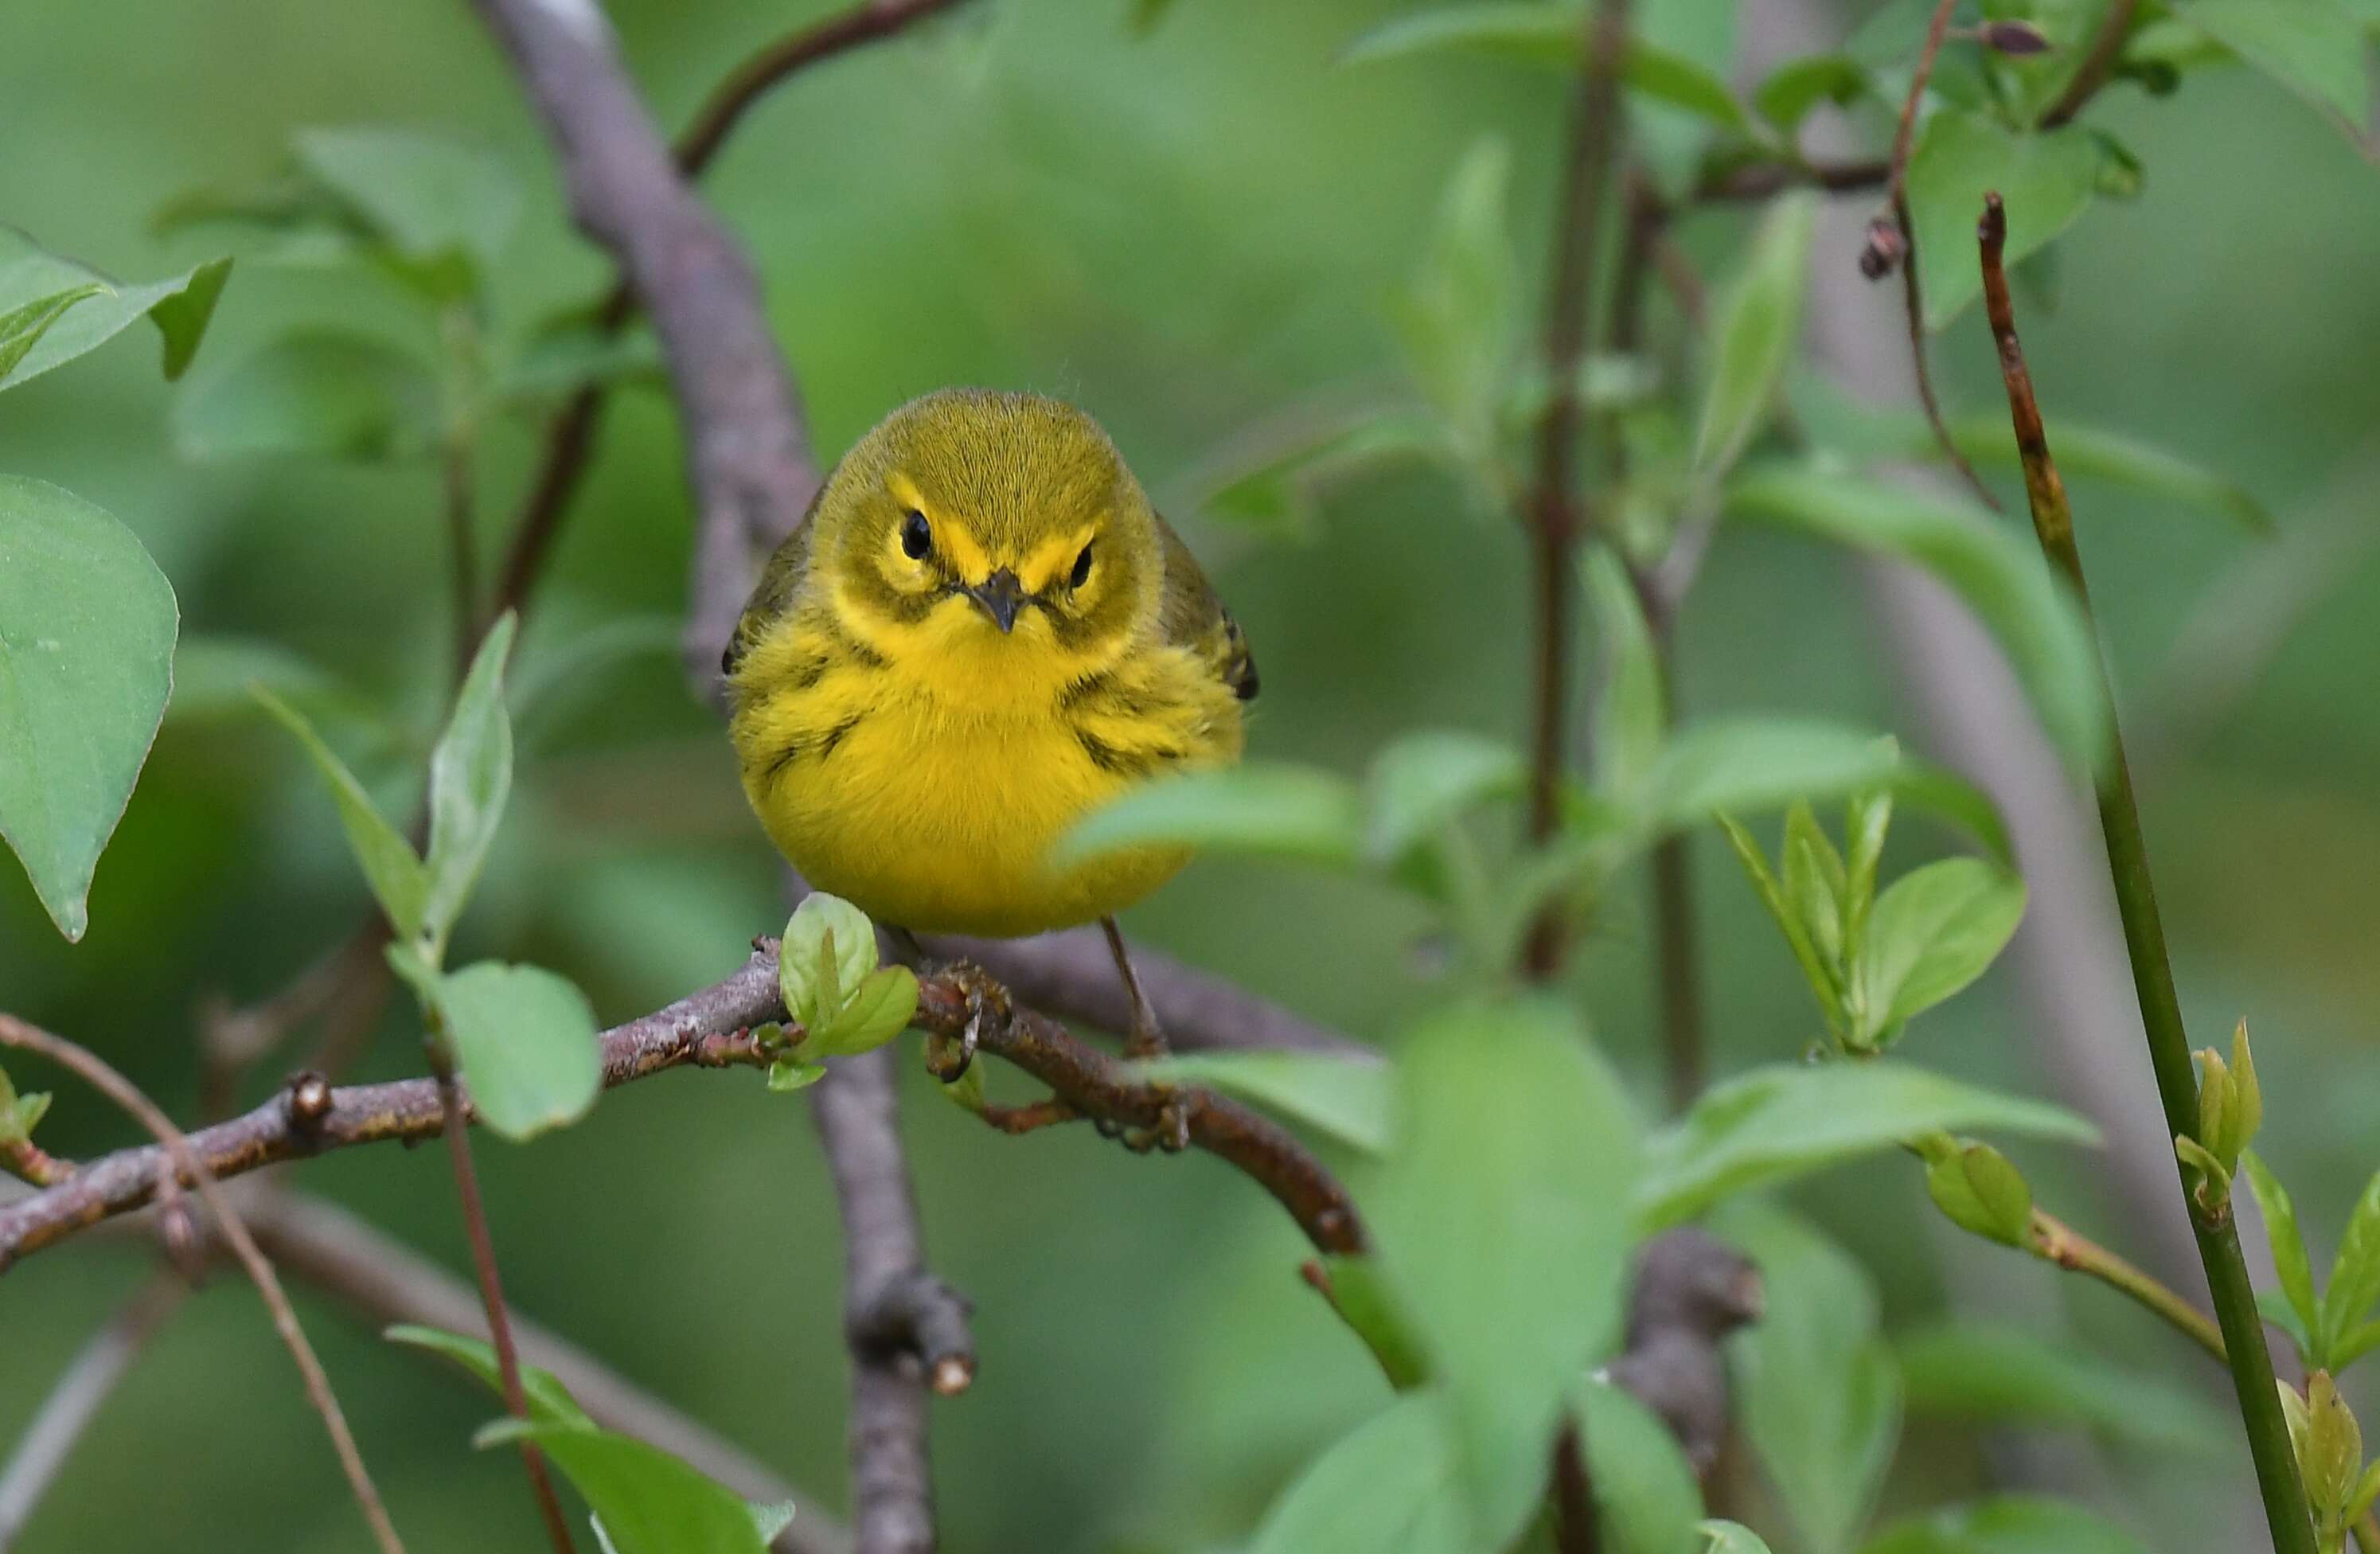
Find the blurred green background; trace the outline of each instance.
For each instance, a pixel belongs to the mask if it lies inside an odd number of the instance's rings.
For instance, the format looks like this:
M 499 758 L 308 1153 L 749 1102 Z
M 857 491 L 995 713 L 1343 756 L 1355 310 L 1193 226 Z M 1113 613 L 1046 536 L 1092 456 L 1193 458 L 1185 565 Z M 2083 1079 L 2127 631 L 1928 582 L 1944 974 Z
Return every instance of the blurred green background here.
M 1092 409 L 1200 549 L 1265 666 L 1253 750 L 1353 770 L 1398 730 L 1434 723 L 1514 734 L 1523 724 L 1522 546 L 1433 474 L 1369 479 L 1335 493 L 1309 540 L 1272 542 L 1186 510 L 1217 450 L 1251 425 L 1398 373 L 1380 300 L 1410 269 L 1447 172 L 1483 130 L 1512 138 L 1520 251 L 1540 254 L 1560 91 L 1552 77 L 1461 60 L 1341 71 L 1333 56 L 1399 0 L 1183 0 L 1153 38 L 1133 37 L 1125 0 L 982 0 L 958 19 L 803 78 L 759 109 L 707 185 L 755 255 L 826 455 L 905 396 L 951 382 L 1042 389 Z M 2086 546 L 2129 714 L 2211 714 L 2143 775 L 2184 993 L 2203 1039 L 2251 1014 L 2268 1100 L 2266 1151 L 2291 1182 L 2320 1256 L 2370 1166 L 2380 957 L 2380 517 L 2374 509 L 2380 186 L 2342 139 L 2273 88 L 2236 69 L 2195 79 L 2168 104 L 2116 88 L 2100 113 L 2149 166 L 2141 199 L 2100 205 L 2061 248 L 2057 305 L 2027 335 L 2046 406 L 2184 450 L 2340 545 L 2270 668 L 2231 706 L 2165 679 L 2177 635 L 2260 553 L 2229 530 L 2123 492 L 2081 487 Z M 1135 1159 L 1075 1129 L 1011 1141 L 947 1107 L 908 1075 L 909 1137 L 934 1265 L 976 1299 L 981 1379 L 934 1414 L 943 1539 L 953 1552 L 1188 1547 L 1244 1533 L 1284 1475 L 1382 1393 L 1369 1363 L 1294 1277 L 1299 1238 L 1253 1187 L 1208 1159 Z M 529 193 L 498 300 L 513 328 L 604 285 L 606 268 L 568 232 L 541 140 L 468 7 L 91 0 L 12 10 L 0 51 L 0 217 L 112 273 L 157 274 L 211 250 L 150 236 L 151 212 L 180 190 L 263 179 L 299 127 L 393 122 L 456 130 L 502 150 Z M 514 1301 L 841 1506 L 845 1386 L 837 1227 L 805 1108 L 741 1074 L 685 1074 L 608 1095 L 587 1123 L 528 1148 L 482 1145 L 489 1205 Z M 370 699 L 398 736 L 334 739 L 399 807 L 434 722 L 449 649 L 435 471 L 178 460 L 147 342 L 124 344 L 0 402 L 0 465 L 83 493 L 137 529 L 179 592 L 185 634 L 264 637 L 311 658 Z M 199 1000 L 267 993 L 346 933 L 366 899 L 322 793 L 281 734 L 250 718 L 169 723 L 99 872 L 86 942 L 61 942 L 12 862 L 0 863 L 0 1003 L 90 1044 L 190 1116 Z M 550 964 L 582 983 L 609 1024 L 723 975 L 783 913 L 720 732 L 662 652 L 612 666 L 528 730 L 511 819 L 456 952 Z M 173 1321 L 88 1439 L 22 1542 L 28 1554 L 129 1548 L 171 1526 L 181 1548 L 361 1549 L 366 1537 L 261 1308 L 224 1277 Z M 1366 1038 L 1392 1042 L 1426 967 L 1410 905 L 1351 882 L 1222 860 L 1202 864 L 1128 920 L 1132 931 Z M 1793 708 L 1907 728 L 1862 591 L 1838 555 L 1769 534 L 1724 534 L 1683 625 L 1683 698 L 1696 711 Z M 516 1463 L 467 1444 L 488 1402 L 453 1376 L 300 1299 L 397 1522 L 419 1548 L 535 1547 Z M 604 622 L 671 619 L 682 605 L 689 509 L 666 401 L 624 392 L 523 643 L 520 676 Z M 0 1439 L 13 1439 L 74 1348 L 145 1267 L 120 1243 L 46 1254 L 0 1282 Z M 1987 1254 L 1946 1248 L 1914 1172 L 1889 1159 L 1829 1175 L 1796 1197 L 1871 1263 L 1895 1325 L 1923 1320 Z M 1718 847 L 1697 846 L 1721 1067 L 1798 1052 L 1815 1026 L 1787 956 Z M 657 117 L 672 126 L 749 49 L 827 6 L 638 0 L 612 6 Z M 298 317 L 400 335 L 422 326 L 387 285 L 358 272 L 239 268 L 193 382 Z M 459 1270 L 466 1259 L 444 1160 L 377 1147 L 304 1166 L 303 1179 Z M 1653 1105 L 1646 914 L 1628 892 L 1606 911 L 1581 977 L 1598 1031 Z M 1991 1267 L 2039 1321 L 2213 1390 L 2220 1378 L 2108 1297 L 2012 1260 Z M 2245 1486 L 2244 1457 L 2155 1461 L 2116 1451 L 2105 1501 L 2162 1544 Z M 2031 1040 L 1998 974 L 1921 1031 L 1923 1061 L 2037 1091 Z M 1977 1481 L 1992 1460 L 1972 1433 L 1930 1426 L 1910 1435 L 1888 1504 L 1923 1503 Z M 498 431 L 480 472 L 487 543 L 499 539 L 537 448 L 532 426 Z M 2086 1159 L 2024 1151 L 2046 1197 L 2123 1244 Z M 75 1156 L 131 1141 L 108 1107 L 64 1083 L 44 1142 Z M 1987 343 L 1971 313 L 1937 352 L 1954 404 L 1994 407 Z M 409 1014 L 383 1025 L 368 1073 L 418 1071 Z M 1690 222 L 1686 247 L 1723 263 L 1740 216 Z

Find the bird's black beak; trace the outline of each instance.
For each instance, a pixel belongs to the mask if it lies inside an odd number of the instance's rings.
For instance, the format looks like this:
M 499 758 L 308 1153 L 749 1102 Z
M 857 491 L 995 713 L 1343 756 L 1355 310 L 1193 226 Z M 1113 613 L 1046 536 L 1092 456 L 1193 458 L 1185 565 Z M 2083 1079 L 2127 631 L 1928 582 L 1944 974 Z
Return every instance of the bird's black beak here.
M 993 572 L 983 584 L 969 587 L 965 590 L 985 612 L 1003 634 L 1011 632 L 1020 610 L 1030 600 L 1014 571 L 1003 567 Z

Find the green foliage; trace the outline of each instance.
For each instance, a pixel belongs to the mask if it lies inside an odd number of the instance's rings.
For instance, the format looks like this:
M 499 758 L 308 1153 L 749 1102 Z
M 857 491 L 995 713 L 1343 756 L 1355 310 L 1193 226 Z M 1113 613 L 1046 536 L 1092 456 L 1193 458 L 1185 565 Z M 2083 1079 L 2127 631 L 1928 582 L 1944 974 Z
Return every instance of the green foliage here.
M 212 259 L 168 279 L 138 285 L 119 285 L 83 265 L 41 249 L 23 232 L 0 225 L 0 389 L 11 388 L 98 347 L 145 315 L 159 331 L 162 346 L 161 368 L 168 380 L 179 377 L 193 358 L 230 272 L 230 259 Z
M 1374 1058 L 1282 1050 L 1177 1054 L 1148 1061 L 1138 1065 L 1143 1077 L 1157 1083 L 1206 1085 L 1303 1123 L 1348 1146 L 1375 1155 L 1388 1150 L 1391 1137 L 1395 1071 Z
M 2283 1295 L 2299 1324 L 2294 1335 L 2305 1364 L 2312 1369 L 2345 1364 L 2329 1356 L 2327 1333 L 2315 1293 L 2309 1257 L 2290 1198 L 2276 1176 L 2252 1150 L 2242 1150 L 2240 1159 L 2261 1215 Z
M 2105 1438 L 2154 1449 L 2211 1455 L 2224 1451 L 2232 1434 L 2225 1418 L 2206 1402 L 2203 1390 L 2157 1375 L 2128 1371 L 2093 1354 L 2052 1343 L 2012 1327 L 1947 1321 L 1901 1335 L 1895 1345 L 1911 1414 L 1968 1421 L 2085 1428 Z
M 18 1095 L 5 1070 L 0 1070 L 0 1146 L 20 1146 L 29 1142 L 32 1133 L 48 1111 L 52 1098 L 48 1093 L 36 1092 Z
M 1949 1220 L 1973 1233 L 2020 1249 L 2031 1245 L 2034 1202 L 2030 1185 L 2013 1164 L 1998 1150 L 1985 1144 L 1945 1140 L 1929 1155 L 1926 1182 L 1929 1196 Z
M 1422 730 L 1402 736 L 1376 756 L 1366 785 L 1362 854 L 1378 864 L 1393 865 L 1404 859 L 1417 847 L 1435 842 L 1461 816 L 1488 799 L 1516 795 L 1525 786 L 1528 771 L 1519 752 L 1507 744 L 1460 731 Z
M 1505 376 L 1511 367 L 1518 294 L 1517 264 L 1511 245 L 1508 208 L 1512 154 L 1503 141 L 1490 138 L 1475 142 L 1451 176 L 1418 267 L 1407 289 L 1391 300 L 1391 313 L 1419 388 L 1452 433 L 1462 462 L 1482 471 L 1494 467 Z
M 1871 732 L 1798 716 L 1714 720 L 1680 729 L 1652 770 L 1644 797 L 1660 827 L 1680 828 L 1721 817 L 1781 807 L 1796 800 L 1816 800 L 1886 788 L 1961 826 L 1998 856 L 2009 853 L 2005 832 L 1991 800 L 1962 780 L 1902 755 L 1896 742 Z
M 1803 296 L 1805 291 L 1816 204 L 1815 196 L 1800 195 L 1779 200 L 1771 207 L 1753 239 L 1740 276 L 1720 300 L 1714 320 L 1714 360 L 1694 446 L 1694 462 L 1699 475 L 1711 480 L 1726 474 L 1769 416 L 1788 366 L 1799 344 Z
M 1981 286 L 1976 229 L 1987 190 L 2001 194 L 2009 218 L 2004 260 L 2012 265 L 2049 243 L 2083 213 L 2098 190 L 2105 152 L 2100 142 L 2079 126 L 2041 132 L 2012 130 L 1980 113 L 1944 107 L 1925 121 L 1910 161 L 1907 184 L 1927 327 L 1942 329 L 1979 294 Z
M 1407 1393 L 1325 1451 L 1277 1499 L 1249 1546 L 1251 1554 L 1460 1554 L 1477 1546 L 1465 1521 L 1448 1400 L 1436 1390 Z
M 906 1028 L 916 1013 L 919 991 L 915 975 L 906 965 L 880 966 L 875 925 L 860 908 L 832 894 L 815 891 L 802 900 L 786 926 L 779 953 L 779 983 L 788 1009 L 804 1026 L 804 1035 L 791 1055 L 793 1062 L 771 1068 L 769 1084 L 772 1089 L 801 1088 L 820 1075 L 811 1069 L 827 1056 L 855 1055 L 884 1045 Z
M 500 158 L 433 132 L 374 127 L 301 131 L 293 140 L 296 165 L 343 207 L 346 214 L 395 255 L 398 273 L 433 296 L 467 296 L 496 269 L 518 215 L 520 191 Z
M 413 847 L 381 813 L 358 781 L 322 739 L 303 715 L 261 685 L 251 685 L 251 695 L 298 739 L 333 795 L 351 849 L 378 904 L 399 941 L 411 941 L 423 932 L 430 876 Z
M 425 1350 L 449 1359 L 478 1378 L 491 1392 L 501 1397 L 503 1390 L 500 1365 L 493 1347 L 486 1342 L 417 1324 L 396 1324 L 384 1329 L 382 1336 L 387 1341 Z M 530 1420 L 536 1423 L 595 1427 L 592 1422 L 554 1373 L 539 1366 L 521 1363 L 517 1368 Z
M 1697 1524 L 1696 1530 L 1707 1539 L 1702 1554 L 1771 1554 L 1768 1546 L 1756 1533 L 1736 1522 L 1724 1520 L 1706 1520 Z
M 103 290 L 97 283 L 87 283 L 33 299 L 0 317 L 0 382 L 4 382 L 51 326 L 73 305 Z
M 1885 1059 L 1764 1065 L 1712 1086 L 1681 1118 L 1652 1133 L 1635 1204 L 1639 1222 L 1649 1231 L 1685 1221 L 1727 1196 L 1785 1180 L 1888 1147 L 1931 1130 L 1986 1129 L 2084 1144 L 2096 1142 L 2096 1132 L 2086 1121 L 2058 1106 L 1995 1092 Z
M 2010 1495 L 1991 1498 L 1903 1522 L 1865 1546 L 1861 1554 L 2148 1554 L 2141 1540 L 2092 1512 L 2071 1502 L 2045 1497 Z
M 503 677 L 516 632 L 516 617 L 508 612 L 485 634 L 457 694 L 447 726 L 431 754 L 429 783 L 430 824 L 422 931 L 440 951 L 476 885 L 509 796 L 513 773 L 512 732 L 504 700 Z
M 2365 1469 L 2359 1422 L 2325 1370 L 2311 1372 L 2302 1396 L 2284 1381 L 2277 1384 L 2291 1443 L 2301 1469 L 2307 1502 L 2313 1512 L 2317 1541 L 2325 1551 L 2343 1549 L 2350 1526 L 2362 1517 L 2380 1496 L 2380 1462 Z
M 258 455 L 318 457 L 370 464 L 425 458 L 437 445 L 440 431 L 439 386 L 431 370 L 409 352 L 349 332 L 329 327 L 306 327 L 269 341 L 198 385 L 176 403 L 176 439 L 187 455 L 203 460 Z
M 1599 1548 L 1614 1554 L 1678 1554 L 1692 1545 L 1692 1533 L 1705 1511 L 1695 1475 L 1667 1424 L 1631 1395 L 1610 1383 L 1589 1378 L 1577 1389 L 1576 1402 L 1602 1534 Z
M 169 698 L 178 610 L 172 588 L 131 531 L 101 508 L 44 481 L 0 474 L 0 834 L 17 854 L 55 925 L 70 941 L 80 940 L 88 922 L 88 899 L 97 862 L 129 798 Z
M 1792 137 L 1803 120 L 1823 102 L 1847 107 L 1875 91 L 1865 67 L 1845 54 L 1806 55 L 1785 61 L 1774 68 L 1754 91 L 1754 108 L 1781 135 Z
M 674 1456 L 629 1437 L 588 1427 L 504 1419 L 483 1427 L 473 1439 L 481 1448 L 532 1442 L 557 1466 L 589 1506 L 615 1554 L 766 1554 L 761 1516 L 774 1517 L 774 1508 L 757 1509 Z
M 1331 863 L 1349 863 L 1359 855 L 1363 832 L 1357 794 L 1344 780 L 1321 771 L 1273 763 L 1252 762 L 1236 768 L 1191 771 L 1162 778 L 1133 789 L 1077 824 L 1057 850 L 1061 860 L 1079 861 L 1109 852 L 1146 845 L 1185 845 Z
M 2366 137 L 2372 91 L 2364 37 L 2354 13 L 2336 0 L 2190 0 L 2172 8 L 2180 23 L 2218 44 L 2317 109 L 2368 158 L 2374 153 Z
M 1546 1447 L 1581 1369 L 1618 1338 L 1630 1228 L 1627 1204 L 1636 1168 L 1635 1126 L 1617 1081 L 1585 1044 L 1574 1014 L 1557 1001 L 1536 997 L 1460 1002 L 1424 1018 L 1398 1062 L 1398 1137 L 1370 1212 L 1381 1258 L 1446 1397 L 1447 1419 L 1469 1510 L 1470 1547 L 1500 1546 L 1520 1528 L 1543 1487 Z
M 601 1087 L 598 1023 L 584 995 L 568 980 L 540 967 L 485 961 L 435 977 L 429 996 L 481 1122 L 500 1135 L 518 1142 L 580 1119 L 590 1109 Z

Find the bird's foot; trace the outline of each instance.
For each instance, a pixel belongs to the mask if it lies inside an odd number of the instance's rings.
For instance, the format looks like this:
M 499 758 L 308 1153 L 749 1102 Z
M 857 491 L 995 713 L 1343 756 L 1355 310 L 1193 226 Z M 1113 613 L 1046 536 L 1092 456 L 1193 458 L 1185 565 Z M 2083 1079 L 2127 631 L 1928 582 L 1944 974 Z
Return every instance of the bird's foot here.
M 925 1051 L 929 1071 L 946 1085 L 963 1077 L 971 1067 L 986 1021 L 1005 1022 L 1012 1014 L 1007 989 L 982 968 L 964 960 L 935 968 L 933 974 L 960 989 L 969 1016 L 955 1037 L 938 1031 L 930 1034 Z

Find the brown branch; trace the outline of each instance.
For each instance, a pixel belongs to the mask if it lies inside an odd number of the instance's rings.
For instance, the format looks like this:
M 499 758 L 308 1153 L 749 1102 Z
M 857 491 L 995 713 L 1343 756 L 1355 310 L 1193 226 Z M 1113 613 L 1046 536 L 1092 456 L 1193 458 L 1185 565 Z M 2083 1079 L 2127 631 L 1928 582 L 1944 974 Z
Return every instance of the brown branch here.
M 301 1373 L 310 1400 L 323 1421 L 348 1482 L 383 1554 L 403 1554 L 403 1547 L 362 1462 L 330 1385 L 271 1267 L 255 1244 L 224 1190 L 193 1145 L 147 1096 L 102 1059 L 77 1045 L 5 1014 L 0 1014 L 0 1045 L 35 1052 L 71 1071 L 134 1117 L 160 1141 L 155 1147 L 200 1194 L 254 1283 Z M 36 1197 L 72 1191 L 96 1167 Z M 151 1163 L 152 1179 L 164 1172 L 164 1159 Z
M 1879 158 L 1830 163 L 1791 162 L 1759 162 L 1715 170 L 1701 177 L 1692 195 L 1696 202 L 1758 200 L 1768 199 L 1791 188 L 1810 187 L 1835 193 L 1861 192 L 1884 187 L 1891 177 L 1891 164 Z
M 77 1354 L 34 1414 L 16 1451 L 0 1475 L 0 1550 L 11 1548 L 44 1494 L 67 1464 L 73 1449 L 163 1321 L 177 1307 L 188 1293 L 188 1285 L 170 1272 L 153 1274 Z
M 2107 83 L 2120 56 L 2137 6 L 2137 0 L 2114 0 L 2081 66 L 2059 98 L 2043 114 L 2036 127 L 2044 130 L 2056 128 L 2071 121 L 2096 93 Z
M 488 1336 L 484 1307 L 472 1285 L 326 1199 L 274 1189 L 253 1196 L 247 1208 L 249 1224 L 261 1246 L 285 1273 L 377 1325 L 418 1324 L 477 1338 Z M 522 1361 L 552 1372 L 597 1423 L 669 1451 L 749 1499 L 771 1502 L 795 1500 L 802 1512 L 771 1546 L 776 1554 L 850 1554 L 849 1533 L 812 1508 L 816 1499 L 696 1419 L 624 1378 L 589 1352 L 516 1313 L 511 1321 Z

